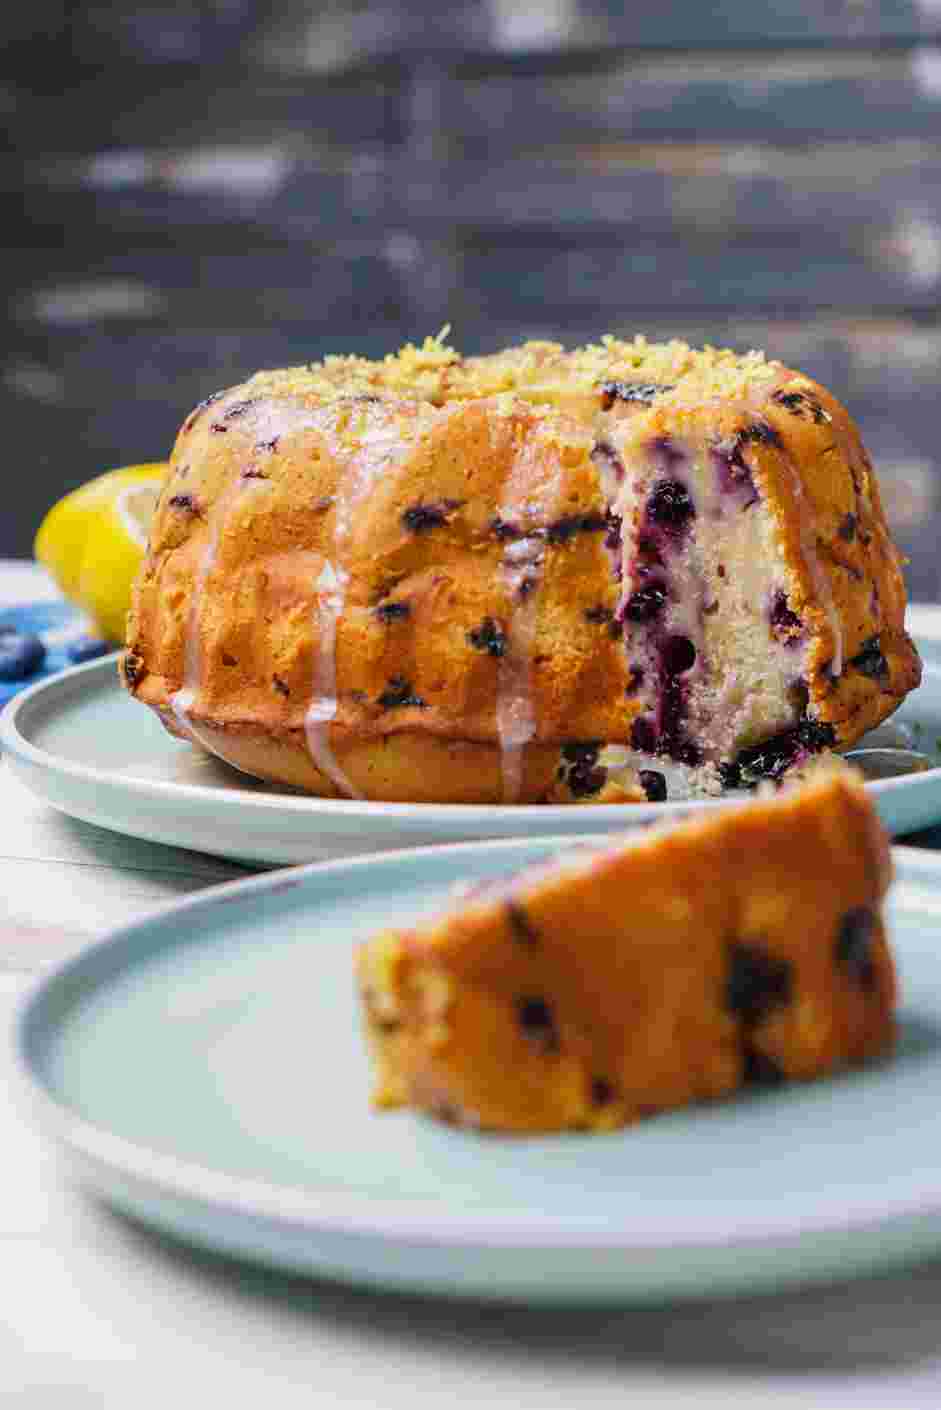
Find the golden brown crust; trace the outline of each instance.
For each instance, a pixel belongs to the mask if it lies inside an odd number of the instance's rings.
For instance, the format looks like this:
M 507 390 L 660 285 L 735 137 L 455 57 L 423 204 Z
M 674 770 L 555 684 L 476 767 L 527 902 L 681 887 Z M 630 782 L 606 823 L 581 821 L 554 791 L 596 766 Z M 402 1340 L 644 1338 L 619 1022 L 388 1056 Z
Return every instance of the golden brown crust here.
M 553 523 L 601 513 L 597 472 L 590 458 L 592 438 L 575 426 L 550 425 L 524 402 L 504 410 L 482 401 L 436 409 L 395 402 L 290 406 L 295 422 L 259 467 L 257 422 L 251 411 L 225 423 L 239 397 L 229 393 L 193 431 L 185 449 L 193 471 L 180 480 L 179 451 L 154 524 L 148 560 L 136 591 L 129 635 L 148 668 L 135 693 L 171 721 L 170 698 L 184 683 L 191 605 L 196 598 L 201 689 L 192 717 L 196 726 L 273 739 L 296 753 L 292 782 L 313 787 L 304 727 L 316 671 L 317 579 L 334 552 L 341 445 L 351 455 L 391 429 L 409 455 L 406 474 L 382 473 L 370 492 L 368 512 L 354 516 L 345 553 L 350 582 L 336 636 L 337 712 L 330 745 L 345 770 L 365 738 L 377 746 L 389 735 L 418 734 L 455 745 L 480 744 L 496 757 L 496 695 L 502 659 L 485 645 L 487 623 L 505 621 L 512 607 L 501 569 L 502 543 L 491 527 L 502 489 L 520 452 L 538 443 L 553 484 Z M 623 704 L 630 677 L 621 644 L 585 615 L 600 604 L 612 611 L 616 592 L 597 527 L 547 545 L 530 681 L 539 716 L 537 740 L 619 737 L 631 715 Z M 413 533 L 403 523 L 410 511 L 442 519 Z M 479 802 L 501 797 L 498 766 L 493 788 L 477 775 Z M 246 464 L 272 476 L 268 481 L 235 479 Z M 438 781 L 447 796 L 468 794 L 457 778 Z M 413 801 L 427 790 L 418 779 L 406 795 Z M 544 770 L 538 768 L 535 796 L 545 795 Z M 238 743 L 229 760 L 245 767 Z M 213 534 L 218 540 L 206 570 Z
M 525 879 L 494 899 L 485 895 L 415 930 L 385 933 L 360 948 L 356 967 L 377 1069 L 376 1099 L 385 1106 L 407 1103 L 463 1124 L 522 1133 L 573 1128 L 608 1129 L 661 1110 L 730 1093 L 747 1081 L 814 1077 L 883 1052 L 893 1043 L 894 969 L 878 910 L 891 876 L 888 841 L 863 788 L 846 770 L 831 768 L 802 788 L 676 827 L 577 866 Z
M 525 687 L 534 720 L 517 801 L 541 801 L 556 787 L 551 748 L 571 739 L 628 744 L 637 710 L 628 652 L 611 621 L 619 591 L 605 543 L 605 499 L 596 459 L 598 440 L 629 417 L 641 436 L 736 437 L 758 422 L 772 429 L 768 439 L 747 442 L 751 470 L 773 510 L 791 580 L 791 604 L 814 634 L 807 687 L 812 715 L 833 725 L 838 743 L 849 743 L 889 713 L 919 678 L 918 658 L 903 629 L 904 585 L 869 462 L 846 410 L 810 380 L 759 358 L 640 342 L 571 352 L 546 343 L 466 362 L 434 341 L 379 364 L 332 358 L 321 368 L 264 374 L 211 400 L 187 419 L 178 437 L 129 618 L 128 647 L 136 669 L 124 682 L 172 728 L 225 742 L 222 756 L 244 770 L 329 795 L 342 791 L 312 749 L 308 713 L 332 659 L 337 709 L 321 733 L 341 773 L 368 797 L 421 801 L 501 801 L 506 795 L 498 710 L 509 679 L 500 639 L 519 607 L 520 579 L 507 574 L 500 518 L 541 538 L 538 601 L 527 655 Z M 605 393 L 620 377 L 674 385 L 652 408 Z M 336 629 L 324 618 L 322 574 L 337 564 L 348 577 Z M 389 763 L 391 737 L 404 757 L 420 757 L 415 741 L 427 741 L 429 767 L 412 775 Z M 173 696 L 195 686 L 184 718 L 173 710 Z M 831 606 L 821 606 L 821 573 Z M 846 669 L 831 671 L 838 650 Z

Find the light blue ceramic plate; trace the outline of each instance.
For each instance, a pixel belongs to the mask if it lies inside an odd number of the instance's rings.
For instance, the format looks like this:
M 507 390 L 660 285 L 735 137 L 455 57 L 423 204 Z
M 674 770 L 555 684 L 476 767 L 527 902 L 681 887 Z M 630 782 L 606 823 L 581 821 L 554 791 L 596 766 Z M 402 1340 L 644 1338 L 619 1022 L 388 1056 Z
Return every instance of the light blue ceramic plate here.
M 299 863 L 398 848 L 485 838 L 550 835 L 566 831 L 611 832 L 663 815 L 728 805 L 718 801 L 576 808 L 561 806 L 525 807 L 375 803 L 319 799 L 253 780 L 170 738 L 150 712 L 134 702 L 119 686 L 113 656 L 39 683 L 10 702 L 0 719 L 0 746 L 20 780 L 47 802 L 71 815 L 131 835 L 253 863 Z M 893 735 L 900 724 L 916 746 L 941 763 L 941 608 L 918 608 L 911 619 L 925 662 L 924 684 L 905 703 L 888 728 Z M 941 820 L 941 767 L 870 784 L 884 822 L 896 836 Z
M 941 858 L 899 848 L 890 923 L 902 979 L 901 1042 L 895 1057 L 851 1074 L 657 1118 L 621 1133 L 521 1140 L 477 1136 L 407 1113 L 374 1114 L 351 977 L 352 945 L 376 928 L 429 910 L 455 881 L 501 875 L 558 849 L 561 839 L 501 841 L 398 853 L 265 876 L 215 890 L 126 929 L 81 954 L 41 984 L 21 1013 L 17 1043 L 43 1122 L 86 1184 L 124 1211 L 195 1243 L 289 1269 L 386 1288 L 541 1302 L 699 1297 L 845 1276 L 941 1248 Z

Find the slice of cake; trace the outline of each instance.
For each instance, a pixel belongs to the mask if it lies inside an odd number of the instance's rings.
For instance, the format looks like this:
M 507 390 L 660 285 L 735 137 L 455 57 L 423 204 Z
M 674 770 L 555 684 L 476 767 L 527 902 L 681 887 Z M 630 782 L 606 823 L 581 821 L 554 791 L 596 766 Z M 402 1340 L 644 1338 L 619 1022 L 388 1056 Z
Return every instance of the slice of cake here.
M 894 971 L 879 909 L 891 876 L 888 840 L 860 781 L 848 768 L 823 764 L 803 786 L 666 829 L 651 829 L 605 849 L 586 848 L 466 896 L 436 919 L 411 930 L 382 933 L 359 949 L 356 968 L 377 1074 L 375 1098 L 380 1106 L 411 1105 L 455 1123 L 489 1130 L 526 1133 L 614 1127 L 695 1101 L 725 1096 L 748 1084 L 813 1078 L 885 1052 L 893 1042 Z
M 198 407 L 180 431 L 130 615 L 123 681 L 176 732 L 252 774 L 327 795 L 421 802 L 586 802 L 662 798 L 668 786 L 709 791 L 773 776 L 823 748 L 850 744 L 890 713 L 919 680 L 920 662 L 904 628 L 905 586 L 871 466 L 849 413 L 819 385 L 763 356 L 612 340 L 573 352 L 544 343 L 468 360 L 436 340 L 377 363 L 340 357 L 310 368 L 264 373 Z

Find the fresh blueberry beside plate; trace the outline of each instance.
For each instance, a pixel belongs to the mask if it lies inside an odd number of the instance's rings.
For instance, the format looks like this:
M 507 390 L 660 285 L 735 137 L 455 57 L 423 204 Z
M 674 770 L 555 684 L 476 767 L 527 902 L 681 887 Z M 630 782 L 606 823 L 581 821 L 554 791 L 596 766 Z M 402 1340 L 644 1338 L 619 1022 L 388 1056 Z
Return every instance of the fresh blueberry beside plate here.
M 95 659 L 108 653 L 112 648 L 111 644 L 99 638 L 85 635 L 69 643 L 66 647 L 66 655 L 72 664 L 81 664 Z
M 0 708 L 21 691 L 76 664 L 68 649 L 81 639 L 93 638 L 87 619 L 76 607 L 64 601 L 46 600 L 4 607 L 0 613 Z
M 39 636 L 34 633 L 23 633 L 12 627 L 0 625 L 0 681 L 11 682 L 23 680 L 39 670 L 45 661 L 46 648 Z

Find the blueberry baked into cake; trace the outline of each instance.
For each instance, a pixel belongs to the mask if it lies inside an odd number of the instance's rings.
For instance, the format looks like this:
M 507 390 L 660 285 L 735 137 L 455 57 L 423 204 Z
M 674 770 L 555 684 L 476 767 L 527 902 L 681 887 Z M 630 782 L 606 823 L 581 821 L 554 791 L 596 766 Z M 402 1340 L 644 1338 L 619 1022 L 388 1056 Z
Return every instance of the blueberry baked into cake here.
M 850 769 L 836 762 L 817 765 L 806 784 L 674 826 L 634 832 L 614 846 L 578 851 L 510 880 L 474 889 L 437 918 L 413 930 L 389 931 L 360 947 L 356 969 L 376 1071 L 375 1101 L 381 1106 L 411 1105 L 459 1125 L 524 1134 L 572 1129 L 607 1130 L 693 1101 L 723 1097 L 747 1085 L 811 1079 L 886 1052 L 894 1038 L 895 973 L 879 910 L 891 875 L 888 842 L 863 786 Z
M 848 411 L 817 383 L 761 355 L 610 339 L 573 352 L 545 342 L 469 359 L 435 339 L 378 362 L 338 357 L 301 369 L 265 372 L 197 407 L 179 433 L 130 613 L 123 681 L 168 727 L 247 773 L 323 795 L 418 802 L 624 802 L 663 798 L 668 788 L 706 793 L 779 775 L 822 749 L 849 745 L 890 713 L 919 680 L 920 662 L 903 626 L 905 596 L 899 555 L 889 536 L 872 467 Z

